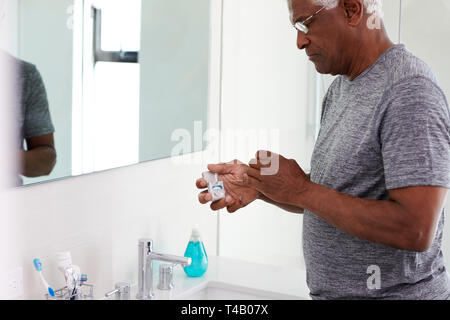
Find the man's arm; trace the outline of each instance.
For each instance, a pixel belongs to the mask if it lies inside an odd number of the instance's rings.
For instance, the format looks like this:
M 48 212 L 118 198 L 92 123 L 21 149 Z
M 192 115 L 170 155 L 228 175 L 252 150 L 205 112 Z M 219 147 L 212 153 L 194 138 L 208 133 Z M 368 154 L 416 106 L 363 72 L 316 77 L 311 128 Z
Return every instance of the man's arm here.
M 304 208 L 299 207 L 291 205 L 280 203 L 273 200 L 267 197 L 263 194 L 260 191 L 258 199 L 262 200 L 268 203 L 276 206 L 288 212 L 298 214 L 303 214 L 304 212 Z M 310 178 L 310 174 L 307 175 L 309 181 Z
M 340 230 L 361 239 L 404 250 L 415 251 L 426 251 L 430 246 L 434 237 L 438 220 L 443 208 L 448 190 L 444 187 L 426 186 L 409 187 L 389 190 L 389 200 L 373 200 L 357 198 L 318 184 L 311 182 L 295 160 L 285 158 L 265 151 L 261 154 L 270 154 L 269 158 L 259 158 L 251 163 L 252 168 L 256 169 L 261 168 L 263 163 L 270 163 L 270 158 L 278 158 L 279 168 L 275 175 L 266 175 L 253 171 L 248 171 L 248 175 L 244 175 L 244 183 L 248 186 L 254 188 L 275 202 L 283 203 L 308 210 Z
M 259 199 L 265 201 L 265 202 L 276 206 L 288 212 L 298 214 L 303 214 L 305 209 L 298 207 L 292 205 L 284 204 L 274 201 L 271 199 L 260 193 L 258 200 Z
M 49 175 L 52 171 L 56 163 L 56 159 L 57 157 L 54 145 L 54 139 L 53 134 L 50 134 L 32 138 L 26 140 L 27 144 L 27 151 L 21 151 L 21 174 L 26 177 L 32 178 Z
M 54 143 L 54 135 L 53 137 L 54 127 L 51 118 L 45 85 L 43 80 L 36 66 L 26 62 L 22 62 L 21 72 L 23 72 L 25 81 L 23 85 L 22 100 L 25 113 L 24 114 L 23 135 L 26 137 L 27 151 L 21 151 L 22 164 L 21 169 L 21 174 L 31 178 L 49 175 L 52 171 L 56 162 L 56 153 Z
M 356 198 L 336 191 L 320 185 L 309 182 L 304 190 L 294 201 L 297 205 L 306 208 L 337 228 L 349 234 L 361 239 L 386 245 L 400 249 L 419 252 L 428 250 L 432 243 L 436 230 L 438 220 L 443 209 L 447 193 L 447 189 L 441 187 L 423 186 L 389 190 L 389 200 L 371 200 Z

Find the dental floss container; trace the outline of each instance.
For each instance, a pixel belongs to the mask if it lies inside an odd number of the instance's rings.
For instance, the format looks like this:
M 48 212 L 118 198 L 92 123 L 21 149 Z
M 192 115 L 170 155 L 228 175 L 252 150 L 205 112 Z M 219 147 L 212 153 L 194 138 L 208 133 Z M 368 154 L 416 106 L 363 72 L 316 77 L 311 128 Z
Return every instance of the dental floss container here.
M 190 277 L 200 277 L 204 275 L 208 268 L 208 259 L 206 251 L 200 234 L 198 224 L 192 229 L 192 233 L 184 256 L 192 259 L 191 265 L 183 268 L 186 274 Z
M 208 171 L 203 173 L 202 172 L 202 176 L 206 181 L 208 185 L 208 191 L 212 196 L 212 202 L 215 202 L 226 197 L 226 191 L 224 185 L 222 181 L 220 181 L 219 176 L 217 173 L 213 173 Z

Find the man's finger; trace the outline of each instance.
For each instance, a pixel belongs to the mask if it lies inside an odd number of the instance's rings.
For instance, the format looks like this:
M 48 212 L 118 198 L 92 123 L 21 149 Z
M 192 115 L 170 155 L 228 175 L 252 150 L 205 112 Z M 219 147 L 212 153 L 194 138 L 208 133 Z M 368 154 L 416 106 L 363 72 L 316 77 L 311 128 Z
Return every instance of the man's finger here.
M 233 203 L 233 199 L 229 196 L 225 197 L 227 198 L 221 199 L 211 204 L 211 206 L 210 206 L 213 211 L 217 211 L 222 209 L 232 204 Z
M 271 151 L 261 150 L 256 153 L 256 160 L 260 167 L 270 167 L 272 162 L 278 155 L 278 154 L 270 152 Z
M 254 158 L 250 160 L 249 163 L 248 163 L 251 168 L 258 169 L 260 168 L 261 164 L 256 158 Z
M 211 201 L 212 201 L 212 195 L 207 191 L 203 191 L 203 192 L 199 194 L 198 198 L 200 203 L 202 204 L 206 204 Z
M 227 206 L 227 209 L 228 213 L 234 213 L 243 207 L 241 205 L 239 202 L 235 202 L 234 204 Z
M 247 169 L 247 175 L 256 179 L 259 181 L 261 181 L 261 176 L 259 168 L 257 168 L 251 167 Z
M 237 211 L 239 209 L 235 206 L 228 206 L 227 209 L 228 213 L 233 213 Z
M 232 173 L 233 167 L 233 165 L 229 164 L 209 164 L 208 166 L 208 170 L 214 173 L 217 173 L 222 175 Z
M 272 152 L 265 150 L 259 150 L 256 154 L 256 159 L 260 161 L 262 160 L 266 160 L 271 158 L 272 156 Z
M 253 177 L 248 175 L 249 174 L 244 174 L 243 179 L 243 184 L 258 191 L 261 191 L 262 183 L 257 179 Z
M 202 189 L 207 188 L 208 186 L 206 180 L 202 178 L 201 178 L 197 180 L 196 183 L 197 188 Z
M 271 166 L 271 159 L 266 159 L 262 161 L 261 160 L 253 159 L 249 162 L 249 165 L 251 168 L 259 170 L 263 168 L 267 168 Z

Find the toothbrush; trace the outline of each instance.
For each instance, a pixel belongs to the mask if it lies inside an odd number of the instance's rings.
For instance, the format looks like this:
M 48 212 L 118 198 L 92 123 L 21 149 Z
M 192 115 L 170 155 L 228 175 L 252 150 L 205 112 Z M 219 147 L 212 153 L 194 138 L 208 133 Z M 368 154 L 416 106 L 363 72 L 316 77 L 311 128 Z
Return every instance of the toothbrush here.
M 55 297 L 55 295 L 54 291 L 48 284 L 44 278 L 42 272 L 42 264 L 40 260 L 38 259 L 34 259 L 33 262 L 36 270 L 39 274 L 42 281 L 46 289 L 47 290 L 51 297 Z

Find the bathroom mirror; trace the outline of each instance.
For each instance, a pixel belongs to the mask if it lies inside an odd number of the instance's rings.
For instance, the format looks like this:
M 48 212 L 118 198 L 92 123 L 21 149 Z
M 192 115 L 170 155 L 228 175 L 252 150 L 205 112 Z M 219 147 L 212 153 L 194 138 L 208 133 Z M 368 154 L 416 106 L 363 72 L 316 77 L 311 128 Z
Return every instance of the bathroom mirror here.
M 48 104 L 49 114 L 54 127 L 54 144 L 57 155 L 56 164 L 50 174 L 31 178 L 22 176 L 18 185 L 26 185 L 106 170 L 203 150 L 206 144 L 192 144 L 192 149 L 178 148 L 181 137 L 177 132 L 187 132 L 193 136 L 200 128 L 204 133 L 207 129 L 207 114 L 209 97 L 210 17 L 210 0 L 201 0 L 6 0 L 6 19 L 16 22 L 16 40 L 13 47 L 6 50 L 13 56 L 35 65 L 44 83 Z M 36 128 L 48 120 L 39 119 L 36 123 L 32 122 L 31 127 Z M 42 115 L 42 111 L 39 115 L 23 116 L 30 121 Z M 27 137 L 23 138 L 24 149 L 27 149 Z M 36 108 L 27 106 L 25 113 Z M 34 77 L 31 85 L 37 85 Z M 42 105 L 42 91 L 39 98 Z

